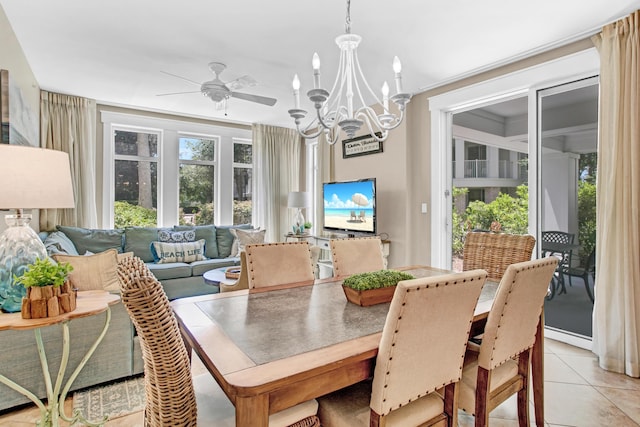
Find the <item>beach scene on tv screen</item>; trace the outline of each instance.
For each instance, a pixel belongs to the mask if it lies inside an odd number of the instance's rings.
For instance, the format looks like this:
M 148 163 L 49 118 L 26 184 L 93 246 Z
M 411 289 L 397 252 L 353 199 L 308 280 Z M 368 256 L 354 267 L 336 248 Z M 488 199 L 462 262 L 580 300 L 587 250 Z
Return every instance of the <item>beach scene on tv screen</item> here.
M 371 181 L 331 183 L 324 184 L 324 224 L 325 228 L 370 232 L 374 232 L 374 202 L 375 204 L 374 183 Z

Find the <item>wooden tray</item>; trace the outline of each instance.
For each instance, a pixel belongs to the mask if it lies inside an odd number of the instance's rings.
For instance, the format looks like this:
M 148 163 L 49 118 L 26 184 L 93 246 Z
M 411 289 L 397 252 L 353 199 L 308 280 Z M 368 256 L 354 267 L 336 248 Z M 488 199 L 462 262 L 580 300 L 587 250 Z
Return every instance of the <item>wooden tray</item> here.
M 240 275 L 241 268 L 239 266 L 235 266 L 233 267 L 229 267 L 225 272 L 225 277 L 229 279 L 238 279 Z

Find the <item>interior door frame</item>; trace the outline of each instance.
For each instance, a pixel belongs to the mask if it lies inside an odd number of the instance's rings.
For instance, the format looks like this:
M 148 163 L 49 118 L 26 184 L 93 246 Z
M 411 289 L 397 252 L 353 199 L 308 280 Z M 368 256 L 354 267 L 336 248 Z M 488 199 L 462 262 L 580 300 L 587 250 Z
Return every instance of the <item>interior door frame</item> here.
M 599 74 L 599 57 L 595 48 L 591 48 L 479 83 L 428 98 L 431 115 L 431 225 L 431 255 L 430 266 L 447 269 L 451 268 L 451 247 L 452 225 L 450 220 L 452 207 L 451 193 L 452 189 L 451 159 L 452 145 L 452 116 L 457 113 L 524 96 L 528 96 L 528 141 L 538 141 L 537 91 Z M 529 233 L 538 237 L 538 143 L 529 143 L 529 168 L 528 172 L 529 194 Z

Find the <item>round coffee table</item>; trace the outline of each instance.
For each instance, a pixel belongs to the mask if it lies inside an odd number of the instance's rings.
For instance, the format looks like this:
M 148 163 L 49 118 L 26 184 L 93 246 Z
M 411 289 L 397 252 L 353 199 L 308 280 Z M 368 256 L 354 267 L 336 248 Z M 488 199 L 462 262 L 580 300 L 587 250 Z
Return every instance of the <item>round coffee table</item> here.
M 221 283 L 225 285 L 233 285 L 237 282 L 238 278 L 226 278 L 225 274 L 227 270 L 230 266 L 222 267 L 208 271 L 203 274 L 203 278 L 205 283 L 206 284 L 214 286 L 218 288 L 218 291 Z M 236 267 L 239 268 L 239 266 Z

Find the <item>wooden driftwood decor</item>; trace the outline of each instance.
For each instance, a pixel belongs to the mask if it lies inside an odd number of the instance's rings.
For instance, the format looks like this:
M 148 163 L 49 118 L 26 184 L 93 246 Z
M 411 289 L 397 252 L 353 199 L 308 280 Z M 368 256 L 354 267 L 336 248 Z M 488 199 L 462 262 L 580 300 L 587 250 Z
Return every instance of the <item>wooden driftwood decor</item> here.
M 27 295 L 22 301 L 21 313 L 23 319 L 31 319 L 52 317 L 75 310 L 76 306 L 77 290 L 72 288 L 70 282 L 66 281 L 62 286 L 55 287 L 51 285 L 47 286 L 31 286 L 27 288 Z

